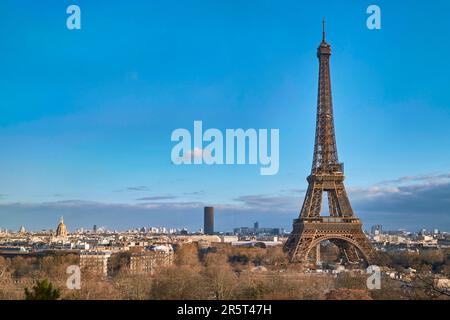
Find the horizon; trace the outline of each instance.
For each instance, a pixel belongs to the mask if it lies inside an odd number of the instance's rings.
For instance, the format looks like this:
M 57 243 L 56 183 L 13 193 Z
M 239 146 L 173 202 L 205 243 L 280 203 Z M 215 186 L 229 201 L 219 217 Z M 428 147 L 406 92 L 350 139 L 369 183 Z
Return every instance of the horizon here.
M 162 225 L 144 225 L 121 229 L 113 228 L 109 228 L 105 226 L 101 225 L 96 225 L 97 230 L 101 229 L 105 232 L 117 232 L 119 233 L 131 231 L 136 231 L 144 228 L 148 229 L 153 228 L 163 228 L 167 230 L 187 230 L 191 234 L 197 233 L 204 228 L 200 226 L 196 229 L 191 230 L 187 228 L 183 227 L 170 227 Z M 404 231 L 410 233 L 418 233 L 424 230 L 428 232 L 433 232 L 437 229 L 441 233 L 450 233 L 450 231 L 444 230 L 437 228 L 433 228 L 429 229 L 425 228 L 419 228 L 419 230 L 412 230 L 403 228 L 393 229 L 387 229 L 382 225 L 383 229 L 383 233 L 396 231 Z M 0 231 L 3 231 L 15 233 L 19 233 L 20 229 L 24 227 L 26 233 L 34 233 L 55 231 L 57 227 L 53 227 L 45 228 L 38 230 L 30 230 L 24 225 L 19 225 L 17 231 L 9 229 L 5 229 L 0 227 Z M 75 228 L 71 228 L 65 223 L 69 234 L 73 234 L 79 232 L 83 229 L 83 232 L 89 231 L 93 231 L 93 226 L 89 227 L 85 226 L 79 226 Z M 236 226 L 229 230 L 215 230 L 213 234 L 232 233 L 236 229 L 244 227 L 253 228 L 252 225 L 244 225 L 240 226 Z M 285 230 L 285 235 L 287 235 L 292 231 L 281 227 L 264 225 L 258 227 L 261 228 L 279 228 Z M 364 232 L 369 233 L 371 228 L 376 225 L 371 226 L 366 226 L 363 230 Z

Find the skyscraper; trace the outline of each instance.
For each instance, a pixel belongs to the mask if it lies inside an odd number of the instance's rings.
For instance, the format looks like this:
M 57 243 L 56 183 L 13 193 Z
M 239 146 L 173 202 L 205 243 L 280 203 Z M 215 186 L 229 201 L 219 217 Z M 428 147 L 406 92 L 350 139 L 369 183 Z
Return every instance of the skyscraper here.
M 210 235 L 214 234 L 214 207 L 205 207 L 204 210 L 204 234 Z
M 378 225 L 380 224 L 376 225 L 375 225 L 371 227 L 371 234 L 373 235 L 377 235 L 382 234 L 382 225 Z

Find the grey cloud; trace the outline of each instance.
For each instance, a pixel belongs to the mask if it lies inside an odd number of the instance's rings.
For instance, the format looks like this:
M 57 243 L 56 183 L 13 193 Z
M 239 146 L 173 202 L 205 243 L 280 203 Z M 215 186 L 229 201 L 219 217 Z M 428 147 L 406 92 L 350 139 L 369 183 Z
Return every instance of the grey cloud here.
M 308 190 L 304 188 L 292 188 L 290 189 L 284 189 L 280 190 L 281 193 L 298 194 L 303 194 Z
M 438 174 L 428 174 L 422 175 L 406 176 L 391 180 L 386 180 L 379 183 L 379 185 L 403 184 L 406 183 L 415 183 L 419 182 L 422 183 L 426 182 L 431 183 L 440 183 L 443 181 L 448 181 L 450 178 L 450 173 L 442 173 Z
M 144 186 L 138 186 L 134 187 L 127 187 L 126 190 L 131 191 L 147 191 L 148 189 L 148 187 Z
M 297 211 L 301 199 L 299 197 L 287 196 L 279 196 L 257 195 L 246 195 L 235 198 L 234 200 L 242 205 L 246 208 L 257 209 L 263 211 L 273 211 L 277 212 L 284 211 Z
M 168 200 L 175 199 L 178 197 L 169 195 L 170 196 L 154 196 L 142 197 L 135 200 L 139 201 L 155 201 Z
M 409 213 L 411 212 L 428 214 L 431 213 L 440 213 L 450 215 L 450 183 L 445 184 L 435 185 L 420 185 L 402 186 L 398 187 L 398 192 L 386 192 L 373 197 L 369 197 L 362 199 L 357 202 L 358 205 L 365 210 L 372 211 L 383 211 Z
M 136 192 L 143 191 L 147 191 L 150 189 L 146 186 L 130 186 L 132 187 L 127 187 L 123 189 L 115 190 L 112 192 Z
M 422 227 L 429 228 L 437 227 L 445 230 L 450 231 L 450 183 L 430 183 L 430 179 L 422 179 L 423 183 L 419 183 L 403 186 L 397 186 L 393 189 L 385 191 L 381 190 L 375 192 L 368 190 L 358 190 L 355 194 L 351 193 L 350 195 L 355 210 L 366 224 L 379 223 L 395 228 L 403 228 L 413 230 L 417 230 Z
M 191 196 L 196 196 L 205 195 L 205 191 L 201 190 L 200 191 L 188 192 L 184 193 L 184 195 Z

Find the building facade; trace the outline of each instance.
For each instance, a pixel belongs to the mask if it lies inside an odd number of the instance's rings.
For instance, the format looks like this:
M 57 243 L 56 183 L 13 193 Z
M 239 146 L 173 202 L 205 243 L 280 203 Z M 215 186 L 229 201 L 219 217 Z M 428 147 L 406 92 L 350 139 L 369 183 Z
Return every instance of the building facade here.
M 94 274 L 101 275 L 106 277 L 108 274 L 108 270 L 109 262 L 112 252 L 110 251 L 80 251 L 80 268 L 82 271 L 86 271 Z

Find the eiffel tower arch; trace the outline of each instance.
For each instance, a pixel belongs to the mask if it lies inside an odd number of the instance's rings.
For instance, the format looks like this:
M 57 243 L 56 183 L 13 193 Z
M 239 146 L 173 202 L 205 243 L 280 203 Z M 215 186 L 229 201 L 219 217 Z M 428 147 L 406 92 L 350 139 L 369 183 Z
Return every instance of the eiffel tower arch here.
M 292 262 L 297 262 L 308 263 L 310 255 L 323 242 L 328 240 L 339 248 L 339 258 L 345 263 L 350 263 L 350 264 L 363 262 L 367 263 L 371 261 L 372 257 L 372 248 L 370 243 L 362 231 L 362 226 L 358 219 L 351 220 L 330 221 L 325 218 L 315 221 L 303 221 L 297 218 L 294 222 L 294 229 L 285 245 L 285 249 L 289 252 L 290 256 Z
M 317 56 L 319 60 L 319 77 L 317 110 L 316 131 L 312 170 L 307 179 L 308 187 L 299 218 L 294 220 L 293 229 L 283 249 L 288 252 L 292 262 L 308 263 L 311 251 L 316 248 L 316 257 L 318 261 L 320 254 L 320 243 L 327 240 L 336 245 L 339 249 L 341 259 L 349 263 L 363 262 L 368 263 L 373 259 L 374 252 L 371 244 L 362 230 L 362 224 L 353 211 L 344 184 L 344 165 L 339 162 L 335 135 L 329 61 L 331 54 L 331 46 L 326 42 L 325 33 L 325 20 L 323 26 L 323 38 L 317 51 Z M 324 197 L 325 193 L 327 197 L 329 216 L 321 216 Z

